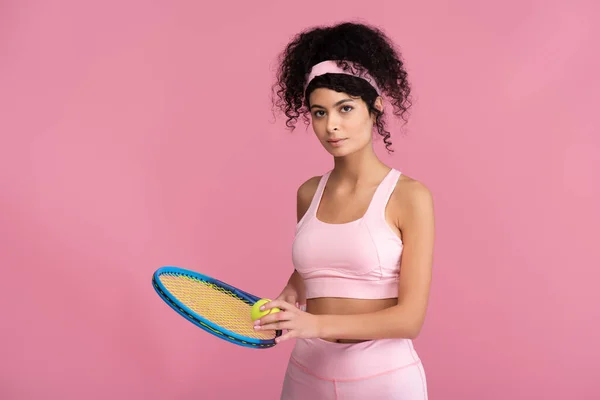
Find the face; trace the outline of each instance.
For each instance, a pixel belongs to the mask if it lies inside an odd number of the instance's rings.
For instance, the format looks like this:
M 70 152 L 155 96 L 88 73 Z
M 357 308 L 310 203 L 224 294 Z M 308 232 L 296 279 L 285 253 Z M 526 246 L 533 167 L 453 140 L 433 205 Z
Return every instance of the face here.
M 342 157 L 370 146 L 372 142 L 372 130 L 376 118 L 369 112 L 367 104 L 360 98 L 351 97 L 346 94 L 323 88 L 317 88 L 310 94 L 311 115 L 313 129 L 317 137 L 326 150 L 335 157 Z M 381 104 L 379 97 L 374 105 L 379 108 Z

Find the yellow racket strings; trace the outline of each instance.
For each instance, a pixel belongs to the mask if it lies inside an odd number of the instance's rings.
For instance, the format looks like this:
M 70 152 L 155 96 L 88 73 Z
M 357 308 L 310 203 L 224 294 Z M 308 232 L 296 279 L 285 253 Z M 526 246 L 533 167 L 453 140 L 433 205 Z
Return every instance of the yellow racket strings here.
M 181 303 L 212 323 L 237 334 L 256 339 L 269 340 L 275 337 L 275 331 L 254 331 L 250 313 L 251 307 L 233 293 L 225 289 L 210 283 L 189 276 L 164 274 L 160 276 L 160 281 L 169 292 Z

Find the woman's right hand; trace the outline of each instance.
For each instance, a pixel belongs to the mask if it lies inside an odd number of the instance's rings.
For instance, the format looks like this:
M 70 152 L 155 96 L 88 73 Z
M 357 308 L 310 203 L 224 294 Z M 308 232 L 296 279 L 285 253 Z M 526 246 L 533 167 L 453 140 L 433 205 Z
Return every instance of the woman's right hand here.
M 294 304 L 297 308 L 300 308 L 299 297 L 297 290 L 293 287 L 289 285 L 288 284 L 276 298 L 276 300 L 282 300 L 290 304 Z
M 304 311 L 306 310 L 306 302 L 305 289 L 302 277 L 300 275 L 295 269 L 293 273 L 290 277 L 287 284 L 279 295 L 276 299 L 285 301 L 289 304 L 293 304 L 298 308 Z

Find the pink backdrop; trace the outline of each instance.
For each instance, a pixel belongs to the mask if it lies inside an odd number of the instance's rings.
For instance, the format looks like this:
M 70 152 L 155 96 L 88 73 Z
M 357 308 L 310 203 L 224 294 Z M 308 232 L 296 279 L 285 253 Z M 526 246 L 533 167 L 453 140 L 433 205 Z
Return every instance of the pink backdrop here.
M 395 135 L 393 157 L 380 153 L 387 163 L 426 183 L 435 194 L 438 231 L 431 302 L 426 324 L 415 344 L 426 365 L 431 399 L 600 399 L 598 378 L 599 264 L 600 143 L 597 119 L 600 61 L 595 47 L 600 33 L 595 17 L 600 10 L 594 1 L 481 1 L 385 2 L 368 7 L 363 1 L 329 2 L 212 2 L 203 7 L 198 2 L 82 1 L 33 2 L 20 0 L 0 3 L 0 243 L 2 255 L 0 357 L 0 399 L 276 399 L 292 342 L 264 351 L 245 349 L 211 337 L 174 313 L 155 295 L 150 282 L 152 271 L 166 264 L 199 270 L 264 296 L 276 296 L 292 269 L 290 251 L 295 221 L 295 189 L 306 178 L 330 168 L 331 162 L 308 131 L 286 132 L 281 118 L 274 123 L 269 101 L 275 56 L 293 33 L 308 26 L 358 17 L 384 27 L 403 49 L 417 98 L 407 136 Z

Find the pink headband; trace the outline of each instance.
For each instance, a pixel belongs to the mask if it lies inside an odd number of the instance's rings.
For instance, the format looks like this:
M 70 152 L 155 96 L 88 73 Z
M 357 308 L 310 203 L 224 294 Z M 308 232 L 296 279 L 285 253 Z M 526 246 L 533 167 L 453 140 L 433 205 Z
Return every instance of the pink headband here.
M 327 60 L 329 61 L 324 61 L 313 66 L 306 80 L 304 87 L 305 91 L 308 85 L 315 77 L 329 73 L 334 73 L 350 75 L 364 79 L 370 83 L 376 90 L 380 95 L 381 93 L 379 87 L 375 84 L 375 79 L 366 72 L 361 75 L 355 72 L 357 64 L 349 61 L 344 61 L 351 67 L 350 70 L 344 70 L 336 64 L 340 61 L 331 60 Z

